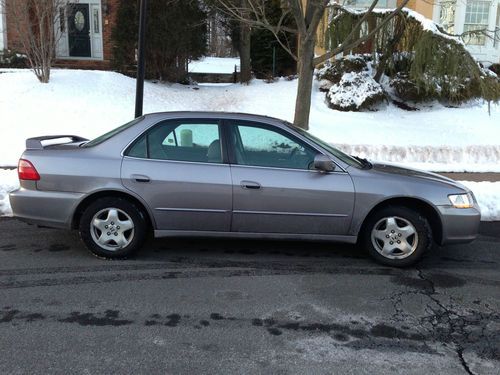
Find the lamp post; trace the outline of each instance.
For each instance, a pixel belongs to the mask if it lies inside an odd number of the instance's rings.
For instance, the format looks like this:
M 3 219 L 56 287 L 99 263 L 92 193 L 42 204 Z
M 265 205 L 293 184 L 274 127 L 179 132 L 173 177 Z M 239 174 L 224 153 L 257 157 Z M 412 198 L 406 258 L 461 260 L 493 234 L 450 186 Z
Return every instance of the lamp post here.
M 146 26 L 147 0 L 140 0 L 140 8 L 139 27 L 137 67 L 136 90 L 135 118 L 137 118 L 143 115 L 143 103 L 144 91 L 145 69 L 145 42 Z

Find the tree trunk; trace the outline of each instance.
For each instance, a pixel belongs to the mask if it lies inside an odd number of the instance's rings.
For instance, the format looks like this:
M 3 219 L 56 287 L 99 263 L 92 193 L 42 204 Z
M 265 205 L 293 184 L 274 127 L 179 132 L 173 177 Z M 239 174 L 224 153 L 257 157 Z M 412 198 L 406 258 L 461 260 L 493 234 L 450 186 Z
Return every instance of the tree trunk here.
M 251 78 L 251 59 L 250 55 L 251 41 L 250 42 L 251 37 L 250 28 L 245 24 L 241 24 L 240 30 L 240 52 L 239 50 L 240 58 L 240 82 L 246 84 L 250 82 Z
M 298 85 L 295 109 L 294 125 L 300 128 L 307 130 L 309 127 L 309 119 L 311 106 L 312 84 L 313 84 L 314 68 L 313 62 L 314 56 L 315 41 L 314 37 L 311 39 L 305 39 L 301 36 L 299 36 L 299 53 L 300 51 L 298 67 Z
M 239 48 L 240 60 L 240 82 L 246 84 L 250 82 L 251 78 L 251 57 L 250 53 L 251 45 L 251 32 L 250 27 L 247 23 L 241 22 L 240 25 L 240 44 Z M 247 0 L 241 0 L 241 8 L 244 9 L 247 7 Z

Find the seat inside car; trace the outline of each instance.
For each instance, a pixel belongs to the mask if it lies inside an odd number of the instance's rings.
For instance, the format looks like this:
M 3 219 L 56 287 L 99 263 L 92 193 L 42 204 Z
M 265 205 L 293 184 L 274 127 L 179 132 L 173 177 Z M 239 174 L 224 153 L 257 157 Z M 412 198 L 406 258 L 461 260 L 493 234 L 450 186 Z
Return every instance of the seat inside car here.
M 214 163 L 218 163 L 222 162 L 221 144 L 219 139 L 218 139 L 216 140 L 215 140 L 209 145 L 207 153 L 207 161 L 210 162 Z

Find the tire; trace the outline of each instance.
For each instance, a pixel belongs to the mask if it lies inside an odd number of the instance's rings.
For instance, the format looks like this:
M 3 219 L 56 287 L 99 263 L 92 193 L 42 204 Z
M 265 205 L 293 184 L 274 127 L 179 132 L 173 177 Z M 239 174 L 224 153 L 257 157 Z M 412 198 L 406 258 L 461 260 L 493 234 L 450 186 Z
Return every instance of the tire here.
M 432 245 L 432 231 L 427 219 L 418 212 L 408 208 L 399 206 L 390 206 L 377 211 L 375 214 L 368 218 L 362 234 L 363 246 L 376 261 L 382 264 L 395 267 L 405 267 L 415 264 Z
M 147 233 L 147 227 L 145 215 L 141 209 L 131 202 L 125 199 L 114 197 L 105 197 L 97 200 L 88 206 L 84 211 L 81 217 L 79 227 L 80 237 L 90 251 L 98 257 L 109 259 L 122 259 L 130 256 L 141 248 L 145 241 Z

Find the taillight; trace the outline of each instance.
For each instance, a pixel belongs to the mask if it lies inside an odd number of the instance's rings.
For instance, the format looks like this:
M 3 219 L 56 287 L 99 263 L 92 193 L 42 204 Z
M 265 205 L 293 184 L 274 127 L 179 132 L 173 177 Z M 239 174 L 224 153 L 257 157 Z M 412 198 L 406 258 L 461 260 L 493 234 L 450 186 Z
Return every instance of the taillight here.
M 36 181 L 40 180 L 40 176 L 36 169 L 30 161 L 24 159 L 20 159 L 18 165 L 18 176 L 20 180 L 27 180 Z

